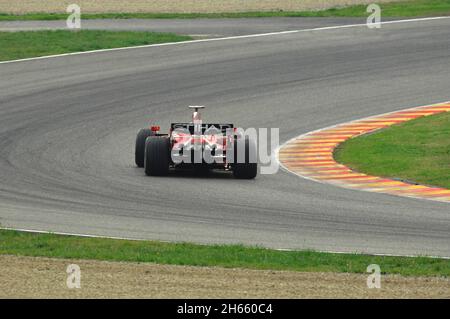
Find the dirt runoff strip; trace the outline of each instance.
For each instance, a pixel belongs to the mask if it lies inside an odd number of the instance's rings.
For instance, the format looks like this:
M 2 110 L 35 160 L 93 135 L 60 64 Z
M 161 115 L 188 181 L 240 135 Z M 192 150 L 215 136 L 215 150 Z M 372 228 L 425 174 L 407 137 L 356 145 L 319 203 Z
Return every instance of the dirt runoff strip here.
M 264 11 L 292 11 L 319 10 L 333 7 L 360 4 L 369 4 L 374 2 L 374 0 L 226 0 L 155 0 L 151 1 L 139 0 L 130 1 L 116 0 L 28 0 L 20 1 L 0 0 L 0 12 L 19 14 L 35 12 L 58 13 L 65 13 L 68 4 L 77 3 L 85 13 L 106 13 L 110 12 L 119 13 L 152 12 L 177 13 L 194 13 L 227 12 Z M 377 0 L 377 3 L 389 2 L 393 0 Z
M 381 289 L 367 289 L 367 275 L 361 274 L 326 273 L 312 273 L 202 267 L 164 265 L 152 264 L 42 258 L 7 256 L 0 256 L 0 298 L 414 298 L 450 298 L 450 279 L 431 277 L 406 277 L 390 275 L 381 276 Z M 67 287 L 67 266 L 75 263 L 81 268 L 81 289 L 71 289 Z

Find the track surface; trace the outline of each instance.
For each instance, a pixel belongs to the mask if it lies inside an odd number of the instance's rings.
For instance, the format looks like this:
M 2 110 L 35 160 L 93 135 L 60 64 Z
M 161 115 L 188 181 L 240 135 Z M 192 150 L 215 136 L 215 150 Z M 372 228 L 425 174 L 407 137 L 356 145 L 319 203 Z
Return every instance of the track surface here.
M 253 181 L 240 181 L 219 173 L 199 178 L 188 173 L 162 178 L 145 178 L 143 171 L 134 167 L 133 148 L 135 132 L 155 118 L 165 128 L 171 120 L 189 119 L 188 104 L 205 104 L 204 120 L 232 121 L 243 127 L 279 127 L 282 141 L 306 132 L 339 123 L 399 109 L 449 100 L 450 64 L 450 19 L 383 26 L 381 30 L 372 30 L 362 27 L 147 48 L 73 56 L 0 65 L 0 223 L 4 226 L 77 233 L 181 241 L 259 244 L 279 248 L 305 248 L 372 253 L 415 254 L 450 256 L 450 208 L 448 204 L 347 190 L 302 179 L 284 171 L 274 175 L 262 175 Z

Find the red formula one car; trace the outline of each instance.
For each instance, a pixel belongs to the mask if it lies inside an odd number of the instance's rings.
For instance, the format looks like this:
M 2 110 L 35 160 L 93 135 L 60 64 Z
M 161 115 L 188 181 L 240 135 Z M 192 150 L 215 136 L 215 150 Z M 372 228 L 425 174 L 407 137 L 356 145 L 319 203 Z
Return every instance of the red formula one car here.
M 245 135 L 232 124 L 206 124 L 202 122 L 199 110 L 204 106 L 189 106 L 194 110 L 191 123 L 172 123 L 168 134 L 160 134 L 160 126 L 152 126 L 139 132 L 136 139 L 135 154 L 135 162 L 138 167 L 144 167 L 147 176 L 163 176 L 168 175 L 170 168 L 193 168 L 220 169 L 233 172 L 234 177 L 242 179 L 254 179 L 257 174 L 257 151 L 255 139 Z

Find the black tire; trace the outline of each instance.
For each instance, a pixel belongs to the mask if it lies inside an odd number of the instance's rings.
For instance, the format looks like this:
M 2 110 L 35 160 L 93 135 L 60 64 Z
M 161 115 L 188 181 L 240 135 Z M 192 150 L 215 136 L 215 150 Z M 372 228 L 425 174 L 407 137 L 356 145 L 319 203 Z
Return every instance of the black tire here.
M 149 129 L 141 129 L 137 135 L 136 139 L 135 150 L 135 162 L 137 166 L 141 168 L 144 167 L 145 151 L 145 144 L 147 137 L 155 135 L 154 134 L 154 132 Z
M 169 170 L 170 156 L 170 139 L 166 136 L 151 136 L 147 138 L 145 146 L 145 161 L 144 165 L 145 169 L 145 174 L 148 176 L 164 176 L 168 175 Z
M 235 178 L 242 179 L 254 179 L 257 175 L 258 168 L 257 166 L 257 162 L 255 161 L 250 162 L 250 156 L 251 152 L 257 156 L 257 150 L 255 142 L 246 137 L 245 144 L 245 163 L 238 163 L 237 150 L 237 145 L 235 145 L 234 156 L 235 160 L 235 164 L 233 166 L 233 174 Z

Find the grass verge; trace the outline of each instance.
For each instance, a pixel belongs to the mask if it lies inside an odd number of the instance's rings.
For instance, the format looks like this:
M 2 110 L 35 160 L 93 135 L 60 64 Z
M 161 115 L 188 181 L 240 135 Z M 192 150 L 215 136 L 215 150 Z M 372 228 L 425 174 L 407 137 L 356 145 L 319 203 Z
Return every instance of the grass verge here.
M 0 61 L 19 59 L 66 53 L 103 49 L 123 47 L 143 45 L 191 40 L 191 37 L 167 33 L 139 32 L 124 32 L 102 31 L 86 30 L 78 31 L 59 30 L 55 31 L 34 31 L 12 32 L 0 32 Z
M 450 111 L 441 114 L 425 117 L 406 122 L 368 135 L 363 135 L 349 140 L 340 145 L 335 152 L 335 159 L 340 162 L 357 171 L 363 172 L 371 175 L 402 179 L 428 185 L 438 186 L 450 189 Z
M 142 19 L 203 18 L 246 18 L 269 17 L 364 17 L 368 15 L 366 11 L 367 5 L 353 5 L 355 6 L 340 7 L 316 11 L 305 11 L 297 12 L 281 11 L 259 12 L 214 13 L 109 13 L 87 14 L 82 15 L 82 19 L 126 19 L 137 18 Z M 381 4 L 382 12 L 383 17 L 414 17 L 425 16 L 450 15 L 450 0 L 409 0 L 411 1 L 395 2 L 397 1 Z M 68 14 L 48 13 L 34 13 L 19 15 L 0 13 L 0 21 L 15 20 L 56 20 L 67 19 Z
M 384 274 L 398 274 L 408 276 L 439 276 L 448 277 L 450 273 L 450 260 L 421 257 L 389 257 L 352 254 L 338 254 L 309 251 L 280 251 L 254 247 L 247 247 L 239 245 L 200 245 L 184 243 L 166 243 L 151 241 L 138 241 L 80 237 L 50 234 L 42 234 L 22 232 L 7 230 L 0 230 L 0 254 L 58 258 L 137 262 L 148 262 L 162 264 L 202 266 L 217 266 L 229 268 L 237 268 L 283 270 L 310 272 L 327 272 L 366 273 L 368 264 L 378 264 Z

